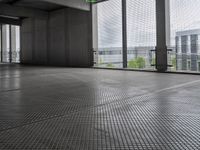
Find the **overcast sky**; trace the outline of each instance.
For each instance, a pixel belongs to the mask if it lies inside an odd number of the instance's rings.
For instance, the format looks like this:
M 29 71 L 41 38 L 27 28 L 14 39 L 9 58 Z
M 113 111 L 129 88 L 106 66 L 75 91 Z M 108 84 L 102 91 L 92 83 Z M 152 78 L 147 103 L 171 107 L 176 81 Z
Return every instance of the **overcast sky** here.
M 128 45 L 129 47 L 136 46 L 155 46 L 156 40 L 155 5 L 155 0 L 127 0 L 127 27 Z M 99 29 L 98 27 L 99 33 L 99 47 L 122 47 L 122 24 L 121 17 L 122 19 L 121 12 L 121 0 L 108 0 L 110 1 L 98 4 L 98 11 Z M 194 29 L 200 29 L 200 0 L 170 0 L 170 11 L 171 43 L 174 44 L 175 35 L 176 31 L 180 31 Z

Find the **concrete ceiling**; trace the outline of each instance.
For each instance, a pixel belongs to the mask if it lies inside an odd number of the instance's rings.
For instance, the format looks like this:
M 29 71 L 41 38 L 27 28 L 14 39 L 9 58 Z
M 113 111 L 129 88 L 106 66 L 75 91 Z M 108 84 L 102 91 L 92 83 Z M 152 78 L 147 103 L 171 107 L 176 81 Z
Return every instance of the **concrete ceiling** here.
M 37 0 L 27 0 L 29 1 L 25 0 L 21 0 L 17 2 L 13 5 L 25 7 L 29 7 L 36 8 L 47 11 L 51 11 L 57 9 L 64 7 L 63 6 L 55 4 L 45 2 Z
M 28 7 L 35 8 L 47 11 L 50 11 L 58 9 L 64 7 L 70 7 L 85 10 L 90 10 L 90 4 L 85 1 L 87 0 L 0 0 L 0 4 L 3 3 L 4 3 L 16 6 Z

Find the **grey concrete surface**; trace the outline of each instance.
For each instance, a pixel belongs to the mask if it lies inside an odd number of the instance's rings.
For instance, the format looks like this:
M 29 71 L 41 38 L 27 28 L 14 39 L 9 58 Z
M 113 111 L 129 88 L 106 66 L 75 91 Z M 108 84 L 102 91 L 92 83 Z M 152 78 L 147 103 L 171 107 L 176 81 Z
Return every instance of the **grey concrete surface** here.
M 9 9 L 8 12 L 13 12 L 16 10 L 17 10 L 20 12 L 16 14 L 17 16 L 19 15 L 20 17 L 23 11 L 23 15 L 27 16 L 28 15 L 34 15 L 31 10 L 24 9 L 25 7 L 28 8 L 34 8 L 38 9 L 38 11 L 42 10 L 49 11 L 55 10 L 60 8 L 63 7 L 67 7 L 74 8 L 82 10 L 86 10 L 89 11 L 90 9 L 90 3 L 87 3 L 86 0 L 0 0 L 0 4 L 8 4 L 14 6 L 13 9 L 14 10 Z M 7 12 L 7 10 L 6 9 L 2 9 L 6 11 L 4 11 L 0 10 L 0 12 Z M 18 10 L 18 6 L 22 8 L 22 10 Z M 7 8 L 13 8 L 11 6 Z M 24 13 L 27 12 L 28 14 Z M 38 14 L 38 12 L 35 13 Z M 2 8 L 1 6 L 0 8 Z
M 79 9 L 84 10 L 88 10 L 89 12 L 90 8 L 90 4 L 85 1 L 87 0 L 58 0 L 60 1 L 56 0 L 58 1 L 52 0 L 38 0 L 41 1 L 52 3 L 57 4 L 68 7 Z
M 21 46 L 21 63 L 26 64 L 37 64 L 48 65 L 78 67 L 91 67 L 93 64 L 92 38 L 92 29 L 91 16 L 91 12 L 87 11 L 79 10 L 71 8 L 67 8 L 58 10 L 49 13 L 49 19 L 29 18 L 23 19 L 21 29 Z
M 41 10 L 33 8 L 22 7 L 16 6 L 0 3 L 0 15 L 10 16 L 17 17 L 30 17 L 35 18 L 33 17 L 42 18 L 48 18 L 48 12 Z
M 112 70 L 85 69 L 25 66 L 0 64 L 0 149 L 68 149 L 73 150 L 118 149 L 122 150 L 133 149 L 142 149 L 171 150 L 184 149 L 199 150 L 200 144 L 200 76 L 190 75 L 166 74 Z

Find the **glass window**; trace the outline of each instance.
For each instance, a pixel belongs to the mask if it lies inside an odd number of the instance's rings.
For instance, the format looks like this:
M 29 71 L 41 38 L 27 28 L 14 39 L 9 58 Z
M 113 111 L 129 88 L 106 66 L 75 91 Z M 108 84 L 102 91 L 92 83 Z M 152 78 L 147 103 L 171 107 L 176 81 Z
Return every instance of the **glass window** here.
M 155 68 L 151 66 L 151 64 L 155 64 L 155 52 L 152 50 L 155 50 L 156 42 L 156 15 L 155 0 L 127 0 L 127 33 L 128 57 L 128 68 L 145 69 L 151 69 Z
M 169 70 L 174 71 L 199 71 L 199 64 L 200 54 L 199 56 L 200 50 L 200 20 L 199 16 L 200 12 L 200 1 L 198 0 L 168 0 L 168 4 L 166 11 L 166 15 L 170 17 L 168 18 L 167 16 L 167 36 L 168 34 L 167 41 L 167 45 L 169 49 L 172 49 L 172 52 L 169 53 L 168 59 L 168 63 L 172 65 L 174 67 L 169 68 Z
M 10 54 L 10 26 L 8 25 L 2 25 L 2 56 L 3 54 L 2 58 L 2 62 L 10 62 L 9 56 Z
M 96 66 L 101 67 L 121 68 L 122 66 L 122 4 L 121 0 L 111 0 L 97 4 L 97 14 L 98 42 L 98 48 L 96 51 Z
M 0 26 L 0 64 L 2 61 L 2 32 L 1 23 Z
M 12 58 L 12 62 L 17 63 L 21 62 L 20 61 L 20 28 L 21 27 L 17 26 L 12 25 L 11 28 L 11 44 Z

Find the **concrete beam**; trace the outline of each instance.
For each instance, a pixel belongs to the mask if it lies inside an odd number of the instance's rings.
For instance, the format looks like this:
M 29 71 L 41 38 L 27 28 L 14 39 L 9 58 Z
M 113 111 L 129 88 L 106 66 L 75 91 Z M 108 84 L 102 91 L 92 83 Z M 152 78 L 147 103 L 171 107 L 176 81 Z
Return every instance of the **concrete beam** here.
M 56 4 L 68 7 L 76 8 L 77 9 L 89 11 L 90 9 L 90 4 L 85 1 L 87 0 L 37 0 L 40 1 L 47 2 Z
M 21 20 L 19 19 L 14 19 L 10 18 L 0 17 L 0 23 L 5 24 L 19 25 L 21 25 Z
M 0 4 L 0 15 L 10 16 L 21 17 L 30 17 L 35 18 L 33 17 L 42 18 L 48 18 L 48 12 L 43 11 L 38 9 L 30 8 L 28 8 L 16 6 L 5 4 Z

